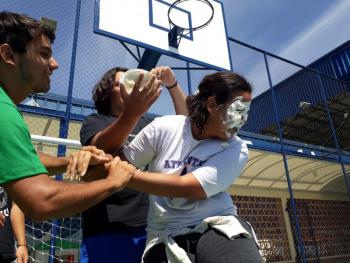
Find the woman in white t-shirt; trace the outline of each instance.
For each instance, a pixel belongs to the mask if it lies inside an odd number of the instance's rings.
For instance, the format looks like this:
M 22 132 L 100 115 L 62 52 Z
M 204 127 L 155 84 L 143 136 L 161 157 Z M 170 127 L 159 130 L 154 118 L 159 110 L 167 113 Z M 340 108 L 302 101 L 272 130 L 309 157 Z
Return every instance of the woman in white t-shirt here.
M 250 262 L 262 262 L 253 230 L 249 224 L 237 217 L 236 208 L 226 190 L 240 174 L 248 159 L 248 150 L 246 144 L 236 135 L 238 130 L 246 121 L 251 99 L 252 86 L 241 76 L 231 72 L 219 72 L 205 76 L 199 85 L 197 94 L 187 97 L 187 105 L 189 116 L 168 116 L 157 118 L 142 130 L 129 145 L 124 148 L 122 157 L 138 168 L 148 167 L 148 172 L 136 171 L 127 187 L 151 194 L 147 229 L 148 235 L 143 261 L 155 263 L 160 262 L 199 262 L 203 263 Z

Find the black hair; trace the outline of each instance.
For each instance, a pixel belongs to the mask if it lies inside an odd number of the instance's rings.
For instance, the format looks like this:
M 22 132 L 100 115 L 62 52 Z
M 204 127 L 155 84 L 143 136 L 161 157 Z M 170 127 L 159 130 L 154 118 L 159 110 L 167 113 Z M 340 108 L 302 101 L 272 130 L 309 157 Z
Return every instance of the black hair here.
M 94 101 L 95 107 L 98 113 L 106 115 L 110 114 L 111 103 L 110 99 L 111 95 L 111 91 L 112 91 L 114 86 L 115 76 L 117 72 L 124 72 L 128 70 L 127 68 L 120 67 L 116 67 L 107 71 L 95 86 L 92 92 L 92 97 Z
M 239 74 L 227 71 L 221 71 L 205 76 L 200 83 L 198 87 L 198 93 L 194 95 L 188 96 L 186 100 L 187 107 L 190 119 L 196 126 L 200 132 L 202 132 L 207 121 L 209 114 L 207 107 L 207 101 L 209 97 L 214 96 L 218 105 L 222 105 L 232 99 L 232 95 L 238 92 L 247 92 L 251 93 L 252 89 L 251 84 L 243 77 Z
M 26 52 L 26 45 L 34 38 L 43 34 L 47 36 L 52 44 L 55 38 L 55 33 L 54 29 L 46 24 L 36 20 L 26 15 L 22 14 L 13 13 L 5 11 L 1 11 L 0 14 L 0 45 L 6 43 L 10 45 L 15 52 L 21 54 Z

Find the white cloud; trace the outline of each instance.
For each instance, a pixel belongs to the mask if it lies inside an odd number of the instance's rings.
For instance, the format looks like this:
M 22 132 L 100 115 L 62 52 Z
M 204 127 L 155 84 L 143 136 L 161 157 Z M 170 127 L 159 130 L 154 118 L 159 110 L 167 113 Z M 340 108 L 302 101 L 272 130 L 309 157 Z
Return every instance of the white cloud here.
M 350 18 L 349 14 L 350 6 L 350 1 L 344 0 L 339 2 L 297 36 L 288 44 L 284 46 L 278 54 L 279 56 L 296 62 L 303 65 L 307 65 L 329 52 L 346 41 L 350 39 Z M 264 63 L 262 62 L 255 65 L 247 75 L 248 79 L 252 80 L 255 85 L 255 96 L 266 90 L 269 86 L 267 80 L 267 75 Z M 298 71 L 296 67 L 287 65 L 286 63 L 275 60 L 270 60 L 269 65 L 274 84 L 284 79 L 296 71 Z
M 349 14 L 350 6 L 350 1 L 346 0 L 343 0 L 333 7 L 305 30 L 299 34 L 294 38 L 295 40 L 280 53 L 281 56 L 304 64 L 308 64 L 315 60 L 326 53 L 337 47 L 337 46 L 350 39 L 350 18 Z

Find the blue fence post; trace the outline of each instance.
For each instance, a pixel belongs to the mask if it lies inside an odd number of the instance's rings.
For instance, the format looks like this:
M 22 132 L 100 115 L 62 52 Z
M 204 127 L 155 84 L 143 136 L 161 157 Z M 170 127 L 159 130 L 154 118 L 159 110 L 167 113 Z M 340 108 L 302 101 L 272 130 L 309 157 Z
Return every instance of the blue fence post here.
M 55 250 L 56 242 L 56 238 L 58 234 L 60 220 L 58 219 L 54 219 L 53 221 L 52 219 L 51 237 L 50 242 L 49 263 L 54 263 Z M 59 136 L 61 139 L 64 134 L 64 127 L 66 126 L 65 122 L 67 121 L 63 118 L 60 119 L 60 125 Z M 64 145 L 58 145 L 58 149 L 57 156 L 61 157 L 65 156 L 66 152 L 66 146 Z M 55 180 L 59 181 L 63 180 L 63 174 L 61 174 L 55 176 Z
M 188 94 L 191 95 L 192 95 L 192 91 L 191 78 L 191 74 L 189 64 L 189 62 L 186 62 L 187 79 L 188 83 Z
M 78 35 L 79 29 L 80 11 L 81 5 L 81 0 L 77 0 L 75 24 L 73 43 L 71 61 L 70 74 L 69 79 L 69 83 L 67 97 L 67 103 L 66 110 L 64 118 L 60 118 L 60 123 L 59 138 L 67 138 L 68 136 L 69 122 L 71 113 L 72 95 L 73 91 L 74 75 L 76 55 Z M 56 219 L 52 221 L 52 223 L 50 246 L 49 260 L 48 263 L 54 263 L 55 250 L 56 238 L 58 232 L 59 224 L 59 220 Z M 65 156 L 66 152 L 66 145 L 58 145 L 58 156 L 60 157 Z M 63 176 L 62 174 L 55 177 L 55 180 L 63 180 Z
M 350 199 L 350 183 L 349 178 L 346 172 L 346 171 L 342 157 L 342 155 L 338 140 L 337 141 L 336 131 L 333 124 L 333 119 L 330 112 L 328 105 L 327 97 L 326 95 L 324 86 L 320 75 L 318 73 L 318 81 L 320 86 L 322 98 L 324 102 L 327 115 L 329 122 L 330 127 L 332 132 L 332 136 L 337 150 L 339 163 L 340 163 L 344 177 L 348 192 L 349 197 Z
M 297 252 L 298 250 L 300 256 L 303 263 L 307 262 L 304 249 L 304 246 L 301 234 L 299 222 L 297 214 L 292 185 L 289 173 L 288 165 L 285 151 L 284 147 L 284 143 L 281 130 L 280 123 L 280 119 L 277 108 L 277 100 L 273 85 L 272 83 L 270 71 L 267 58 L 266 53 L 263 53 L 267 73 L 269 82 L 269 86 L 271 90 L 272 98 L 272 104 L 278 132 L 279 140 L 280 140 L 281 148 L 283 159 L 286 175 L 290 197 L 292 209 L 294 215 L 294 219 L 297 237 Z

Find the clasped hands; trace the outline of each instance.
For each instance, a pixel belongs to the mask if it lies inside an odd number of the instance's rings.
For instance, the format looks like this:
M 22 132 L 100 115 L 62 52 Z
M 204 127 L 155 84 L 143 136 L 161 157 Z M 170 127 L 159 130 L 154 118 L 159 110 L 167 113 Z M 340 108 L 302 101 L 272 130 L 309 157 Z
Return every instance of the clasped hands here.
M 79 152 L 74 153 L 69 156 L 69 161 L 66 174 L 69 179 L 78 181 L 82 180 L 86 182 L 103 179 L 118 181 L 123 188 L 127 184 L 136 170 L 136 168 L 130 164 L 125 161 L 123 161 L 118 157 L 113 158 L 111 154 L 105 154 L 104 151 L 99 149 L 94 146 L 83 146 Z

